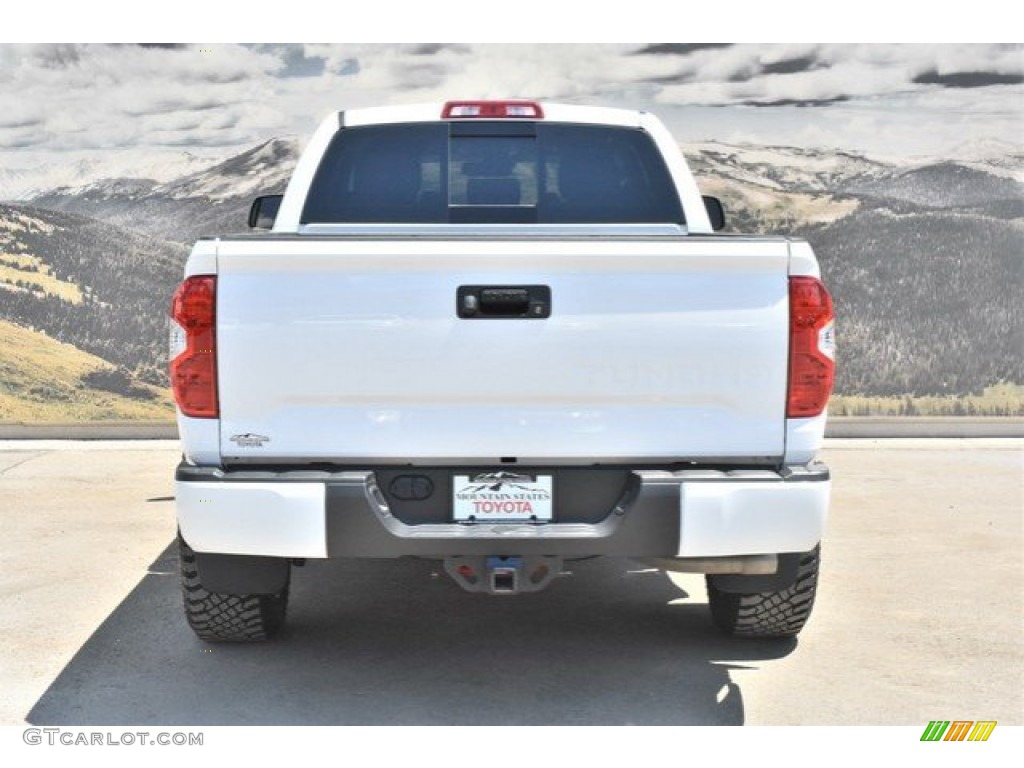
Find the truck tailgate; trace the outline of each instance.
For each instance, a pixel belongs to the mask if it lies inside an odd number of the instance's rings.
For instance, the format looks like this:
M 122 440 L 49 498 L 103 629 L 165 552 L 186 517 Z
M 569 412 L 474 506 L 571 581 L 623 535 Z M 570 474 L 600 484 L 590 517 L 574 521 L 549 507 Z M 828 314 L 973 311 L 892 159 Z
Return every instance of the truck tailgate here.
M 218 243 L 217 340 L 221 454 L 226 461 L 453 462 L 596 462 L 780 457 L 784 452 L 788 335 L 788 243 L 783 239 L 700 238 L 552 239 L 290 238 L 232 238 Z M 458 317 L 456 297 L 459 286 L 518 286 L 541 285 L 551 288 L 551 315 L 543 319 L 466 319 Z

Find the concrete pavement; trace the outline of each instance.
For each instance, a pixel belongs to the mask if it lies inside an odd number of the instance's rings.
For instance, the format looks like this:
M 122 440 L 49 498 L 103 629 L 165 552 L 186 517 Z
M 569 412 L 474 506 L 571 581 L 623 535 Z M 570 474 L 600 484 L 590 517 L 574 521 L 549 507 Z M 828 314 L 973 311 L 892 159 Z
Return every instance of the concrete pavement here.
M 463 593 L 426 561 L 317 562 L 295 570 L 289 628 L 278 641 L 260 646 L 206 646 L 191 635 L 181 614 L 174 537 L 172 472 L 179 453 L 175 442 L 0 442 L 0 625 L 8 628 L 0 639 L 0 723 L 7 724 L 558 724 L 924 724 L 933 719 L 995 719 L 1001 724 L 1024 724 L 1021 536 L 1024 440 L 860 440 L 829 440 L 824 456 L 834 471 L 834 504 L 823 552 L 823 573 L 815 613 L 797 642 L 743 642 L 722 638 L 710 627 L 701 577 L 662 575 L 623 560 L 585 560 L 541 595 L 498 598 Z

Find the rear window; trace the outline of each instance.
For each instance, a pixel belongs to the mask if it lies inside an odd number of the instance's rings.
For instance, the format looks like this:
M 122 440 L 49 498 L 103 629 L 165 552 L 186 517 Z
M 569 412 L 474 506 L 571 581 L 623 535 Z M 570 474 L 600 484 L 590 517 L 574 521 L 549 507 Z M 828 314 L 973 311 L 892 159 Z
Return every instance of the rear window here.
M 610 126 L 532 122 L 454 122 L 446 123 L 400 124 L 357 127 L 340 130 L 330 145 L 312 182 L 301 223 L 683 223 L 682 209 L 668 170 L 649 135 L 638 129 Z

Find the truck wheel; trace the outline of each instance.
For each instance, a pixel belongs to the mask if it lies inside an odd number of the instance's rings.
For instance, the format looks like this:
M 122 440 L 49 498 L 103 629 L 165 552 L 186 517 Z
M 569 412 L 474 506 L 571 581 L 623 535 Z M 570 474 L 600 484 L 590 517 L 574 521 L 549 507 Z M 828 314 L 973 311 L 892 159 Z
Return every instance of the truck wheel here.
M 207 641 L 254 642 L 269 639 L 283 626 L 285 620 L 289 588 L 289 581 L 277 594 L 259 595 L 233 594 L 212 592 L 204 588 L 201 582 L 194 552 L 179 535 L 179 546 L 182 588 L 186 618 L 190 626 L 199 638 Z
M 766 638 L 797 636 L 807 622 L 813 606 L 819 572 L 820 546 L 813 550 L 799 555 L 795 580 L 785 587 L 774 591 L 750 592 L 723 591 L 716 586 L 716 577 L 710 574 L 706 578 L 709 603 L 714 623 L 725 633 L 736 636 Z

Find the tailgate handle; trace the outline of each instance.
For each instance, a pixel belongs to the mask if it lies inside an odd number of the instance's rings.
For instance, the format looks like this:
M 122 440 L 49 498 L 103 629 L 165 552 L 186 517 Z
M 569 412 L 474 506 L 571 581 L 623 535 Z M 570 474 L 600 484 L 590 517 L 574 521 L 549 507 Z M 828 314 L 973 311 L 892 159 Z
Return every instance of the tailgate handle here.
M 457 316 L 464 319 L 541 319 L 549 317 L 551 312 L 551 292 L 549 286 L 460 286 L 457 291 Z

